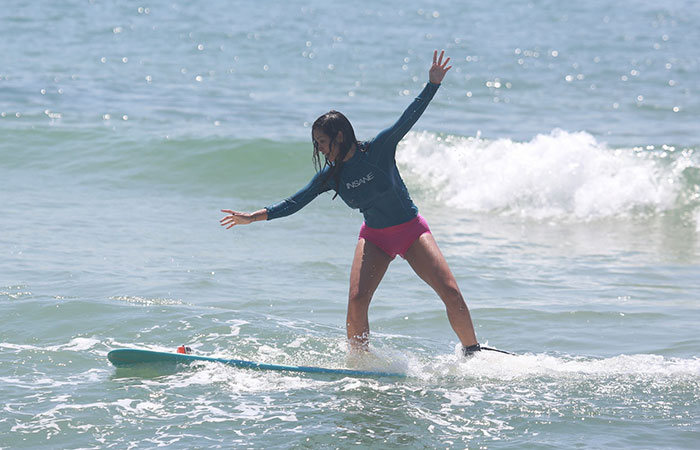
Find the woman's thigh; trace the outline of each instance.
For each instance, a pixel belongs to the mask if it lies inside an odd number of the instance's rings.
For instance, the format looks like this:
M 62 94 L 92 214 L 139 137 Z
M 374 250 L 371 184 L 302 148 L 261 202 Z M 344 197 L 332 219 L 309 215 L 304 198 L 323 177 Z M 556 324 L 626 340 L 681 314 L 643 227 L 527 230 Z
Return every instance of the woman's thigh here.
M 440 294 L 448 290 L 458 290 L 456 281 L 444 257 L 431 233 L 424 233 L 414 242 L 406 253 L 405 258 L 418 275 L 422 279 Z
M 392 259 L 392 258 L 377 246 L 361 238 L 358 241 L 355 252 L 351 270 L 349 300 L 364 300 L 368 302 L 381 281 Z

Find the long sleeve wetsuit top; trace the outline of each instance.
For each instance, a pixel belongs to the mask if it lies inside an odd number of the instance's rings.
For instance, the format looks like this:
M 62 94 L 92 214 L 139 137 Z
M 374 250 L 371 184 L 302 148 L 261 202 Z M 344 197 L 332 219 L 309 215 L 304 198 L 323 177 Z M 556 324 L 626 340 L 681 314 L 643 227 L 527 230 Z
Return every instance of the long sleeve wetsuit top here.
M 338 180 L 329 178 L 328 174 L 332 167 L 327 166 L 317 173 L 307 185 L 292 196 L 273 205 L 266 207 L 269 220 L 293 214 L 305 206 L 320 194 L 334 189 L 349 207 L 360 210 L 368 227 L 375 228 L 384 228 L 408 222 L 417 216 L 418 212 L 399 173 L 395 159 L 396 148 L 399 142 L 408 132 L 420 117 L 439 88 L 439 84 L 428 83 L 422 91 L 413 101 L 394 125 L 382 131 L 373 139 L 360 145 L 350 159 L 344 162 Z

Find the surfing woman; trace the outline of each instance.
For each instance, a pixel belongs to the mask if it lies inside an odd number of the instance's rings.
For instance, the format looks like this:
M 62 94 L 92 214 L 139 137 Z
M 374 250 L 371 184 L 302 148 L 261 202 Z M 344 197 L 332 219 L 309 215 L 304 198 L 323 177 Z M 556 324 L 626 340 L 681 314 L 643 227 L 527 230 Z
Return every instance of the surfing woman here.
M 362 142 L 357 140 L 350 122 L 344 115 L 333 110 L 318 118 L 312 126 L 313 154 L 317 172 L 309 184 L 291 197 L 253 213 L 222 210 L 226 215 L 219 223 L 227 228 L 286 216 L 297 212 L 320 194 L 332 190 L 352 208 L 359 209 L 364 217 L 352 263 L 347 314 L 347 336 L 353 348 L 367 349 L 369 337 L 368 309 L 373 295 L 392 260 L 398 255 L 405 259 L 420 278 L 432 287 L 445 304 L 449 321 L 463 347 L 463 353 L 467 356 L 481 349 L 477 341 L 470 314 L 456 281 L 435 241 L 425 220 L 418 212 L 399 173 L 395 159 L 395 154 L 398 143 L 418 120 L 437 91 L 448 70 L 449 57 L 443 60 L 444 50 L 439 55 L 436 49 L 429 72 L 429 82 L 394 125 L 382 131 L 373 140 Z

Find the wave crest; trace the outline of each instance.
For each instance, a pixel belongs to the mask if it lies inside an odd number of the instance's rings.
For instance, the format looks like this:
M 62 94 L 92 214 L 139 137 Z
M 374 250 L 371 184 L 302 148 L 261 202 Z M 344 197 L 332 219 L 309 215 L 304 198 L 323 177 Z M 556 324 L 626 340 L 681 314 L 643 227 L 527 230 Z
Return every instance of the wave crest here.
M 548 134 L 538 135 L 529 142 L 515 142 L 509 139 L 487 140 L 475 137 L 442 136 L 428 132 L 408 134 L 397 154 L 405 174 L 406 169 L 431 191 L 439 201 L 452 207 L 480 212 L 491 212 L 537 219 L 569 218 L 588 220 L 610 217 L 663 212 L 677 208 L 694 209 L 700 205 L 700 187 L 695 175 L 700 167 L 699 155 L 691 149 L 677 150 L 670 146 L 656 147 L 611 149 L 586 132 L 570 132 L 555 130 Z

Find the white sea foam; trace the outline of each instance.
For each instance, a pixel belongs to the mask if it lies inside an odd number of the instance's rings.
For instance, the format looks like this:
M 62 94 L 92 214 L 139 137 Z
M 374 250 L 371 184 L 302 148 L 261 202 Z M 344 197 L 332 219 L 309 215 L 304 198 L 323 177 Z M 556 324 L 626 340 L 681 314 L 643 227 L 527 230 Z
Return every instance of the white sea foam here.
M 92 338 L 75 337 L 65 344 L 53 345 L 44 347 L 27 344 L 17 344 L 6 342 L 0 342 L 0 349 L 5 349 L 19 351 L 62 351 L 64 350 L 80 352 L 88 350 L 101 344 L 100 340 Z
M 676 207 L 682 185 L 682 173 L 687 167 L 700 165 L 692 151 L 677 152 L 673 147 L 612 149 L 585 132 L 571 133 L 555 129 L 551 134 L 537 136 L 529 142 L 515 142 L 508 139 L 489 140 L 451 136 L 444 137 L 428 132 L 410 134 L 405 138 L 397 155 L 405 175 L 417 177 L 420 183 L 436 194 L 437 200 L 453 207 L 474 211 L 499 213 L 537 219 L 563 219 L 586 220 L 648 212 L 662 212 Z
M 101 341 L 99 339 L 91 338 L 76 337 L 69 342 L 65 344 L 59 346 L 53 347 L 49 347 L 49 349 L 56 350 L 67 350 L 79 352 L 85 351 L 97 346 L 101 345 Z
M 165 306 L 176 305 L 180 305 L 184 304 L 181 300 L 177 300 L 165 298 L 145 298 L 137 296 L 114 296 L 109 298 L 112 300 L 117 300 L 129 303 L 145 306 L 149 306 L 160 305 Z
M 429 369 L 412 364 L 412 373 L 422 378 L 432 379 L 436 376 L 461 377 L 472 377 L 507 380 L 546 376 L 556 378 L 609 376 L 618 377 L 630 376 L 643 378 L 650 377 L 666 377 L 679 378 L 683 377 L 700 378 L 700 358 L 669 358 L 659 355 L 644 354 L 626 355 L 597 359 L 582 357 L 563 357 L 541 354 L 528 354 L 512 356 L 484 351 L 469 359 L 452 355 L 439 358 L 437 362 L 431 363 Z

